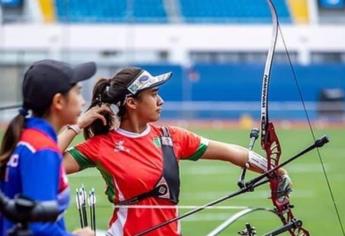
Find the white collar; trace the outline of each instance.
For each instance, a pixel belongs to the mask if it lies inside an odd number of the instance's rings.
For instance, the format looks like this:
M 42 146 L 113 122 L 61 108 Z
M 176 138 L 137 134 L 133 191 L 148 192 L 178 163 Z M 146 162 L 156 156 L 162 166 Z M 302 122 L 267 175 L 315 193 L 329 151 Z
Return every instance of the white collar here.
M 140 133 L 131 132 L 120 128 L 115 129 L 115 131 L 124 136 L 132 138 L 137 138 L 142 137 L 148 134 L 151 130 L 151 126 L 149 125 L 147 125 L 147 126 L 144 131 L 143 131 Z

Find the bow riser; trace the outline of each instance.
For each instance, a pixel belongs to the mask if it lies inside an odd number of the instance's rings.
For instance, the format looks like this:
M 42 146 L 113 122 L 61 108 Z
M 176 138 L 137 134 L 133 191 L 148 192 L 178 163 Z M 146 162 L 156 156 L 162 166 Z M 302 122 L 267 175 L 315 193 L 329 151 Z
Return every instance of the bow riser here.
M 271 199 L 281 220 L 284 225 L 294 220 L 295 218 L 291 210 L 292 206 L 290 203 L 288 196 L 283 197 L 279 197 L 278 187 L 279 187 L 280 178 L 276 170 L 269 176 L 270 182 L 269 180 L 271 192 Z M 269 122 L 267 126 L 266 135 L 262 140 L 266 142 L 262 143 L 262 147 L 265 151 L 267 156 L 268 164 L 268 170 L 270 170 L 279 164 L 281 153 L 281 148 L 279 140 L 272 122 Z M 293 229 L 289 230 L 290 235 L 295 236 L 309 236 L 309 232 L 300 226 L 300 227 Z

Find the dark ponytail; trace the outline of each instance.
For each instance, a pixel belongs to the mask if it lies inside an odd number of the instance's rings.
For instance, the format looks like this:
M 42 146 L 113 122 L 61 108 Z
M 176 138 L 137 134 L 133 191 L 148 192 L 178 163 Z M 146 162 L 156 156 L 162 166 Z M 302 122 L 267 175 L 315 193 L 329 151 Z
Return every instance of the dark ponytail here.
M 7 163 L 19 140 L 23 129 L 24 127 L 25 120 L 25 116 L 21 114 L 18 114 L 17 116 L 13 118 L 9 124 L 8 128 L 6 130 L 1 143 L 0 154 L 0 180 L 4 180 L 6 168 Z
M 100 113 L 105 117 L 106 121 L 106 125 L 104 125 L 102 121 L 99 119 L 95 120 L 91 125 L 85 128 L 84 129 L 84 138 L 87 139 L 95 135 L 107 133 L 113 126 L 115 122 L 115 120 L 111 113 L 105 112 L 104 113 Z M 110 85 L 110 80 L 108 79 L 102 78 L 98 80 L 93 89 L 92 96 L 92 100 L 90 105 L 87 110 L 88 110 L 95 106 L 101 105 L 104 92 L 106 89 L 106 87 Z
M 114 114 L 119 118 L 120 122 L 124 116 L 126 112 L 126 108 L 124 104 L 125 99 L 129 92 L 128 92 L 127 88 L 130 83 L 137 77 L 142 70 L 140 68 L 132 67 L 121 69 L 118 73 L 117 73 L 110 79 L 101 78 L 95 85 L 93 91 L 91 104 L 88 110 L 93 107 L 99 104 L 104 103 L 113 104 L 117 106 L 118 108 L 117 114 Z M 107 124 L 105 127 L 102 122 L 102 121 L 98 119 L 93 122 L 89 127 L 84 128 L 84 138 L 87 139 L 95 135 L 104 134 L 110 131 L 110 129 L 114 127 L 116 121 L 114 115 L 107 113 L 103 113 L 104 117 L 106 118 Z M 132 96 L 137 97 L 138 95 Z

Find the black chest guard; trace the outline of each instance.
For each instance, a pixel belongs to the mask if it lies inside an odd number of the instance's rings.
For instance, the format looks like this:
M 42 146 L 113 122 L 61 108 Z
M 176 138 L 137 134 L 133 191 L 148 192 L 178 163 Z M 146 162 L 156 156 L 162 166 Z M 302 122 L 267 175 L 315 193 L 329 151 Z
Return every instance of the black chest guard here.
M 118 202 L 117 205 L 130 205 L 135 204 L 139 201 L 148 197 L 156 197 L 166 199 L 168 199 L 174 203 L 177 204 L 179 200 L 180 184 L 179 172 L 179 168 L 178 164 L 173 148 L 173 143 L 171 138 L 167 127 L 162 127 L 162 136 L 160 137 L 161 145 L 163 156 L 163 170 L 161 176 L 155 185 L 155 187 L 150 191 L 142 193 L 130 199 Z

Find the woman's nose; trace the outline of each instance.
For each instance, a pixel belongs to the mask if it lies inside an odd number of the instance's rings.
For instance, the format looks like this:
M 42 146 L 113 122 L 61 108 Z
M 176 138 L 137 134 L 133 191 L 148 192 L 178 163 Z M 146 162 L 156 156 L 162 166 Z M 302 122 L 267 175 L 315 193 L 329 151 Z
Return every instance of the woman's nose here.
M 164 103 L 164 102 L 163 98 L 159 95 L 158 96 L 158 105 L 163 105 Z
M 84 107 L 86 103 L 86 102 L 83 96 L 81 96 L 80 101 L 82 107 Z

